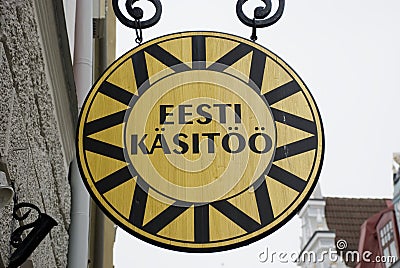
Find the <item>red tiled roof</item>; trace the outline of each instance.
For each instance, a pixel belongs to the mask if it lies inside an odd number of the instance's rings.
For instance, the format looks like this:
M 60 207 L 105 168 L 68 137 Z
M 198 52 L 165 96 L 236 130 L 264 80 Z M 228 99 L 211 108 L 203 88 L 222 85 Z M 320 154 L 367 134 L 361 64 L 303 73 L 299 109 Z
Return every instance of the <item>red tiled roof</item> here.
M 325 214 L 326 220 L 329 230 L 335 231 L 336 235 L 335 241 L 343 239 L 347 241 L 348 245 L 345 251 L 357 251 L 360 237 L 360 227 L 368 218 L 386 208 L 390 205 L 390 200 L 386 199 L 346 198 L 341 198 L 327 197 L 326 200 Z M 354 267 L 355 263 L 346 263 L 349 267 Z

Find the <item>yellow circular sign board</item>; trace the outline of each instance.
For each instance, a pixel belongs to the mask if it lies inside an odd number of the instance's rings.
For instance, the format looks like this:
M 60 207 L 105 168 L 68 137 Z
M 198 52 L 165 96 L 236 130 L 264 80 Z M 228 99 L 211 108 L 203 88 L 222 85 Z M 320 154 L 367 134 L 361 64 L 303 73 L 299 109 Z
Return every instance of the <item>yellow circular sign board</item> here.
M 162 247 L 186 252 L 209 252 L 225 250 L 248 244 L 267 235 L 283 225 L 300 209 L 314 188 L 322 165 L 324 142 L 321 119 L 313 98 L 303 82 L 287 64 L 265 48 L 241 38 L 226 34 L 209 32 L 189 32 L 162 37 L 133 49 L 113 63 L 92 88 L 81 111 L 78 130 L 78 159 L 85 184 L 95 201 L 115 223 L 139 238 Z

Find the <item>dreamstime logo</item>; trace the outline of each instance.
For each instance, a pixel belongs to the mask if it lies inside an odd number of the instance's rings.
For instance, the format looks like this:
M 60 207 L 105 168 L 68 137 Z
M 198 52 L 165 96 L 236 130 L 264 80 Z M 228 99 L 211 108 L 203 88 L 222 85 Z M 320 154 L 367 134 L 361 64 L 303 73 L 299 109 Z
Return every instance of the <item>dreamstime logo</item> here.
M 345 251 L 348 247 L 348 243 L 345 239 L 341 239 L 336 242 L 336 249 L 329 248 L 328 250 L 318 251 L 319 252 L 311 251 L 303 251 L 300 253 L 293 251 L 289 252 L 281 251 L 271 251 L 267 246 L 258 256 L 259 261 L 263 263 L 270 262 L 268 263 L 273 263 L 277 262 L 282 263 L 323 263 L 327 261 L 335 263 L 336 262 L 350 262 L 357 263 L 361 262 L 368 263 L 395 263 L 399 259 L 395 256 L 376 256 L 370 251 L 365 251 L 361 253 L 355 250 L 351 251 L 351 250 Z
M 336 244 L 336 248 L 339 250 L 345 250 L 348 246 L 347 241 L 343 239 L 341 239 L 337 241 Z

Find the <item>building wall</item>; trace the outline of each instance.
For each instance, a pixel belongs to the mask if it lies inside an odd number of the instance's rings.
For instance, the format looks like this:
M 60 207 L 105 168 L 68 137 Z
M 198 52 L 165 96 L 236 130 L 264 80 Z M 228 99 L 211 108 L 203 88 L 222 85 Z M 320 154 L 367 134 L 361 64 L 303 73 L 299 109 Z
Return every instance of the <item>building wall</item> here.
M 400 172 L 399 168 L 400 164 L 400 153 L 393 153 L 393 184 L 394 189 L 393 198 L 393 202 L 395 213 L 398 228 L 400 228 Z M 396 230 L 400 233 L 400 229 Z
M 74 39 L 75 33 L 75 26 L 76 6 L 76 0 L 62 0 L 63 2 L 64 11 L 65 15 L 66 25 L 69 42 L 69 46 L 71 53 L 71 59 L 73 59 L 74 51 L 74 45 L 75 37 Z
M 303 268 L 325 268 L 329 267 L 336 268 L 346 268 L 348 267 L 340 256 L 328 257 L 325 252 L 337 252 L 335 240 L 336 236 L 335 230 L 329 230 L 325 213 L 326 209 L 326 202 L 321 191 L 320 184 L 318 183 L 310 198 L 299 212 L 298 214 L 302 222 L 302 235 L 300 238 L 301 242 L 300 255 L 297 265 Z M 315 257 L 310 261 L 310 255 Z
M 38 206 L 41 210 L 55 219 L 59 223 L 36 249 L 31 257 L 34 267 L 67 267 L 68 229 L 70 221 L 70 204 L 71 194 L 68 179 L 68 169 L 74 153 L 74 122 L 76 107 L 74 96 L 73 81 L 71 84 L 70 58 L 65 30 L 59 29 L 65 27 L 62 23 L 63 16 L 60 7 L 61 1 L 41 0 L 9 0 L 0 2 L 0 170 L 6 172 L 9 181 L 15 183 L 16 193 L 20 202 L 29 202 Z M 0 258 L 6 265 L 11 249 L 9 241 L 11 232 L 20 224 L 11 218 L 12 204 L 0 211 Z M 31 222 L 32 218 L 27 220 L 24 224 Z M 44 12 L 46 16 L 37 15 Z

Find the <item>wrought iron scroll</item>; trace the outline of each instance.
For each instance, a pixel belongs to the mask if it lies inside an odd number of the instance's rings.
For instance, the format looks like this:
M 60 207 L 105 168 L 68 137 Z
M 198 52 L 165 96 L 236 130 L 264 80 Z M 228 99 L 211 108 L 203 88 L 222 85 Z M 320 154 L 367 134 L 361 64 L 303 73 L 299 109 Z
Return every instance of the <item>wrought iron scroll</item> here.
M 266 5 L 263 7 L 259 7 L 255 8 L 254 13 L 254 17 L 250 18 L 245 15 L 243 11 L 243 5 L 249 0 L 238 0 L 236 7 L 237 16 L 241 22 L 247 26 L 252 27 L 253 31 L 252 33 L 251 40 L 255 41 L 257 40 L 256 29 L 259 28 L 269 27 L 278 21 L 282 17 L 284 9 L 285 4 L 285 0 L 279 0 L 279 5 L 274 15 L 270 16 L 272 9 L 272 0 L 260 0 Z
M 133 5 L 140 0 L 126 0 L 125 7 L 127 12 L 133 19 L 133 20 L 126 17 L 122 12 L 119 6 L 119 0 L 113 0 L 112 3 L 115 15 L 122 24 L 130 28 L 135 29 L 137 37 L 135 41 L 139 44 L 143 41 L 142 34 L 142 30 L 153 26 L 158 23 L 161 17 L 162 10 L 162 6 L 160 0 L 149 0 L 154 6 L 156 10 L 154 15 L 150 19 L 146 20 L 142 20 L 144 12 L 140 7 L 134 7 Z
M 13 218 L 21 222 L 27 219 L 33 209 L 37 214 L 37 219 L 16 229 L 11 235 L 10 244 L 16 249 L 11 255 L 9 259 L 9 264 L 8 268 L 15 268 L 20 267 L 38 246 L 41 242 L 51 230 L 53 227 L 59 225 L 53 218 L 46 214 L 41 212 L 38 207 L 30 203 L 23 202 L 21 203 L 16 203 L 13 210 Z M 22 214 L 21 210 L 25 208 L 30 208 L 26 213 Z M 27 230 L 31 229 L 25 238 L 23 238 L 25 231 L 29 231 Z
M 32 210 L 29 210 L 25 213 L 20 216 L 18 212 L 19 212 L 20 209 L 25 208 L 30 208 L 37 212 L 38 216 L 38 217 L 35 221 L 28 224 L 26 224 L 18 228 L 12 233 L 10 242 L 13 247 L 17 248 L 22 242 L 22 234 L 24 231 L 35 227 L 37 222 L 40 218 L 41 212 L 38 207 L 30 203 L 28 203 L 22 202 L 15 205 L 13 212 L 13 218 L 19 221 L 24 221 L 30 215 L 31 211 Z

